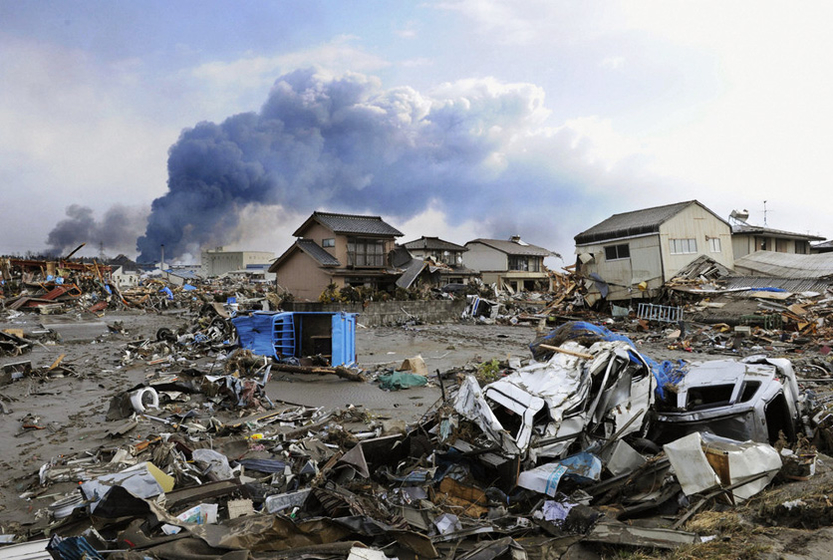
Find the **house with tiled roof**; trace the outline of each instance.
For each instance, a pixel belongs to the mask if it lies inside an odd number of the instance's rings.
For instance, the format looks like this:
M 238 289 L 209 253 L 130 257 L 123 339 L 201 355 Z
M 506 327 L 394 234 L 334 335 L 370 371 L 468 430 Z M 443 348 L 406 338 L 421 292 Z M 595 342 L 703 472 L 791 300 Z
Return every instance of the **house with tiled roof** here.
M 483 282 L 487 284 L 496 284 L 499 289 L 509 289 L 515 291 L 548 291 L 552 289 L 550 275 L 544 265 L 544 257 L 558 256 L 550 250 L 524 242 L 519 236 L 514 236 L 507 240 L 479 238 L 468 242 L 464 245 L 468 250 L 463 255 L 463 264 L 468 268 L 480 271 Z
M 702 254 L 731 270 L 734 264 L 731 225 L 695 199 L 683 202 L 616 214 L 575 236 L 578 272 L 586 279 L 589 291 L 588 300 L 591 304 L 603 298 L 614 301 L 653 297 L 666 281 Z
M 769 228 L 764 226 L 755 226 L 744 222 L 740 222 L 732 225 L 732 235 L 734 256 L 737 259 L 758 251 L 767 251 L 796 254 L 808 254 L 812 252 L 811 242 L 824 241 L 823 237 Z
M 315 301 L 330 284 L 334 284 L 339 288 L 347 286 L 357 287 L 362 286 L 377 290 L 392 290 L 400 273 L 389 265 L 388 256 L 395 246 L 396 238 L 403 235 L 400 231 L 383 221 L 382 217 L 321 212 L 315 212 L 292 234 L 298 239 L 269 267 L 269 272 L 275 273 L 277 284 L 294 295 L 297 299 Z

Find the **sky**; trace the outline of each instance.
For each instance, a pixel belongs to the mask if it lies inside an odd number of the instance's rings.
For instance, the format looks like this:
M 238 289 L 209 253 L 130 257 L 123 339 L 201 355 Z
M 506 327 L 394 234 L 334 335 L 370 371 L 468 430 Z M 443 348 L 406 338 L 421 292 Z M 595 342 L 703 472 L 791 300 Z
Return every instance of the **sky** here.
M 732 210 L 748 210 L 750 224 L 830 238 L 833 234 L 829 155 L 833 150 L 833 40 L 827 29 L 833 3 L 754 1 L 596 1 L 512 0 L 222 2 L 209 0 L 114 2 L 0 0 L 0 255 L 47 251 L 64 254 L 86 242 L 78 254 L 157 259 L 164 244 L 167 259 L 190 264 L 206 248 L 282 252 L 293 242 L 292 232 L 315 210 L 379 215 L 403 233 L 402 243 L 426 234 L 461 244 L 478 237 L 506 239 L 513 234 L 562 255 L 547 262 L 554 268 L 574 263 L 574 236 L 616 213 L 695 199 L 726 220 Z

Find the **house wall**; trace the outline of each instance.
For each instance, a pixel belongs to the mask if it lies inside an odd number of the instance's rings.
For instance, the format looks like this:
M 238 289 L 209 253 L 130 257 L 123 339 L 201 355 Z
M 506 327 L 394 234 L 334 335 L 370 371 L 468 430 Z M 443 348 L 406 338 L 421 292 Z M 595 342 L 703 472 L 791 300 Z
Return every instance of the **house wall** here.
M 302 232 L 302 237 L 308 239 L 314 240 L 320 246 L 336 258 L 344 266 L 348 266 L 350 261 L 348 259 L 347 236 L 333 233 L 333 231 L 320 224 L 315 222 Z M 384 247 L 383 252 L 385 255 L 394 249 L 395 243 L 395 238 L 384 238 Z M 323 247 L 323 240 L 329 238 L 335 238 L 335 247 Z M 380 239 L 380 236 L 366 235 L 357 235 L 356 237 L 371 239 Z
M 741 258 L 755 251 L 756 250 L 754 236 L 746 235 L 734 235 L 732 238 L 733 253 L 735 258 Z
M 314 221 L 305 231 L 301 232 L 303 238 L 310 239 L 314 241 L 321 247 L 336 258 L 343 265 L 347 265 L 347 246 L 346 237 L 337 235 L 330 229 Z M 323 239 L 335 238 L 335 247 L 323 247 Z
M 732 235 L 729 225 L 721 220 L 704 208 L 696 204 L 692 204 L 660 226 L 660 232 L 663 268 L 663 281 L 670 279 L 674 274 L 700 255 L 705 255 L 730 269 L 734 267 L 734 256 Z M 695 239 L 697 247 L 695 253 L 671 254 L 670 239 Z M 714 237 L 720 239 L 720 252 L 712 252 L 709 240 Z
M 483 272 L 483 281 L 487 282 L 486 277 L 492 273 L 508 270 L 508 256 L 504 253 L 481 243 L 470 243 L 466 245 L 469 250 L 463 254 L 463 264 L 468 268 Z
M 334 281 L 342 287 L 344 280 L 332 277 L 325 270 L 318 266 L 314 260 L 300 250 L 295 250 L 281 265 L 276 272 L 276 284 L 289 291 L 297 300 L 309 300 L 316 301 L 327 286 Z
M 608 241 L 601 243 L 577 246 L 576 253 L 592 255 L 592 259 L 582 267 L 586 274 L 597 273 L 608 285 L 609 292 L 608 299 L 615 300 L 638 298 L 642 296 L 643 292 L 633 287 L 645 281 L 649 291 L 662 286 L 662 267 L 660 249 L 660 236 L 653 234 L 635 237 Z M 607 260 L 605 256 L 605 246 L 628 245 L 630 258 Z
M 761 234 L 747 234 L 743 233 L 733 235 L 732 240 L 734 256 L 737 259 L 759 250 L 764 250 L 796 254 L 807 254 L 811 253 L 809 241 L 804 240 L 775 236 L 771 233 Z M 764 245 L 767 249 L 761 249 Z M 798 248 L 804 248 L 799 252 Z

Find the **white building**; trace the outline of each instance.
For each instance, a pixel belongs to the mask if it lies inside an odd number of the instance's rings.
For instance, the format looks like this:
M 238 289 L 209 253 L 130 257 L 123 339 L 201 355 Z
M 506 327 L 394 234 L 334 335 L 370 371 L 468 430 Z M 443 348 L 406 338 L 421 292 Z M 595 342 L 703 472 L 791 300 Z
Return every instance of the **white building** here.
M 591 304 L 600 297 L 612 300 L 653 297 L 658 289 L 677 272 L 703 254 L 729 269 L 734 267 L 732 231 L 729 223 L 697 201 L 693 200 L 614 215 L 585 231 L 575 236 L 579 272 L 588 280 Z
M 201 252 L 201 262 L 200 275 L 205 278 L 216 277 L 228 272 L 241 270 L 245 270 L 253 265 L 264 265 L 267 269 L 275 257 L 274 253 L 265 251 L 225 251 L 223 247 L 218 247 L 215 249 Z

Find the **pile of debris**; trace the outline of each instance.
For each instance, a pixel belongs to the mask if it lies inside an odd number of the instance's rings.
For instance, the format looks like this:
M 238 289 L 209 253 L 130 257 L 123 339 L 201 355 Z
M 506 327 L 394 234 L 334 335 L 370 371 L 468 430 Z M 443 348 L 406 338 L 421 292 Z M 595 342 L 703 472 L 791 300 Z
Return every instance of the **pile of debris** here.
M 357 406 L 333 410 L 302 406 L 266 396 L 266 387 L 280 356 L 243 350 L 215 353 L 208 370 L 175 360 L 152 380 L 114 395 L 109 412 L 111 444 L 49 459 L 32 472 L 22 497 L 52 500 L 40 513 L 48 522 L 41 545 L 57 558 L 275 558 L 554 558 L 598 545 L 669 549 L 713 540 L 718 530 L 690 530 L 698 512 L 747 504 L 774 482 L 811 479 L 821 468 L 818 455 L 829 450 L 833 437 L 829 399 L 800 385 L 789 360 L 757 356 L 701 362 L 658 362 L 644 355 L 629 338 L 589 323 L 570 322 L 531 343 L 532 359 L 507 362 L 487 381 L 468 371 L 449 371 L 435 376 L 443 395 L 414 425 L 393 430 Z M 130 343 L 128 352 L 150 358 L 160 350 Z M 165 336 L 161 347 L 180 344 L 180 337 Z M 258 317 L 272 325 L 293 317 Z M 427 373 L 416 360 L 407 366 L 422 375 Z

